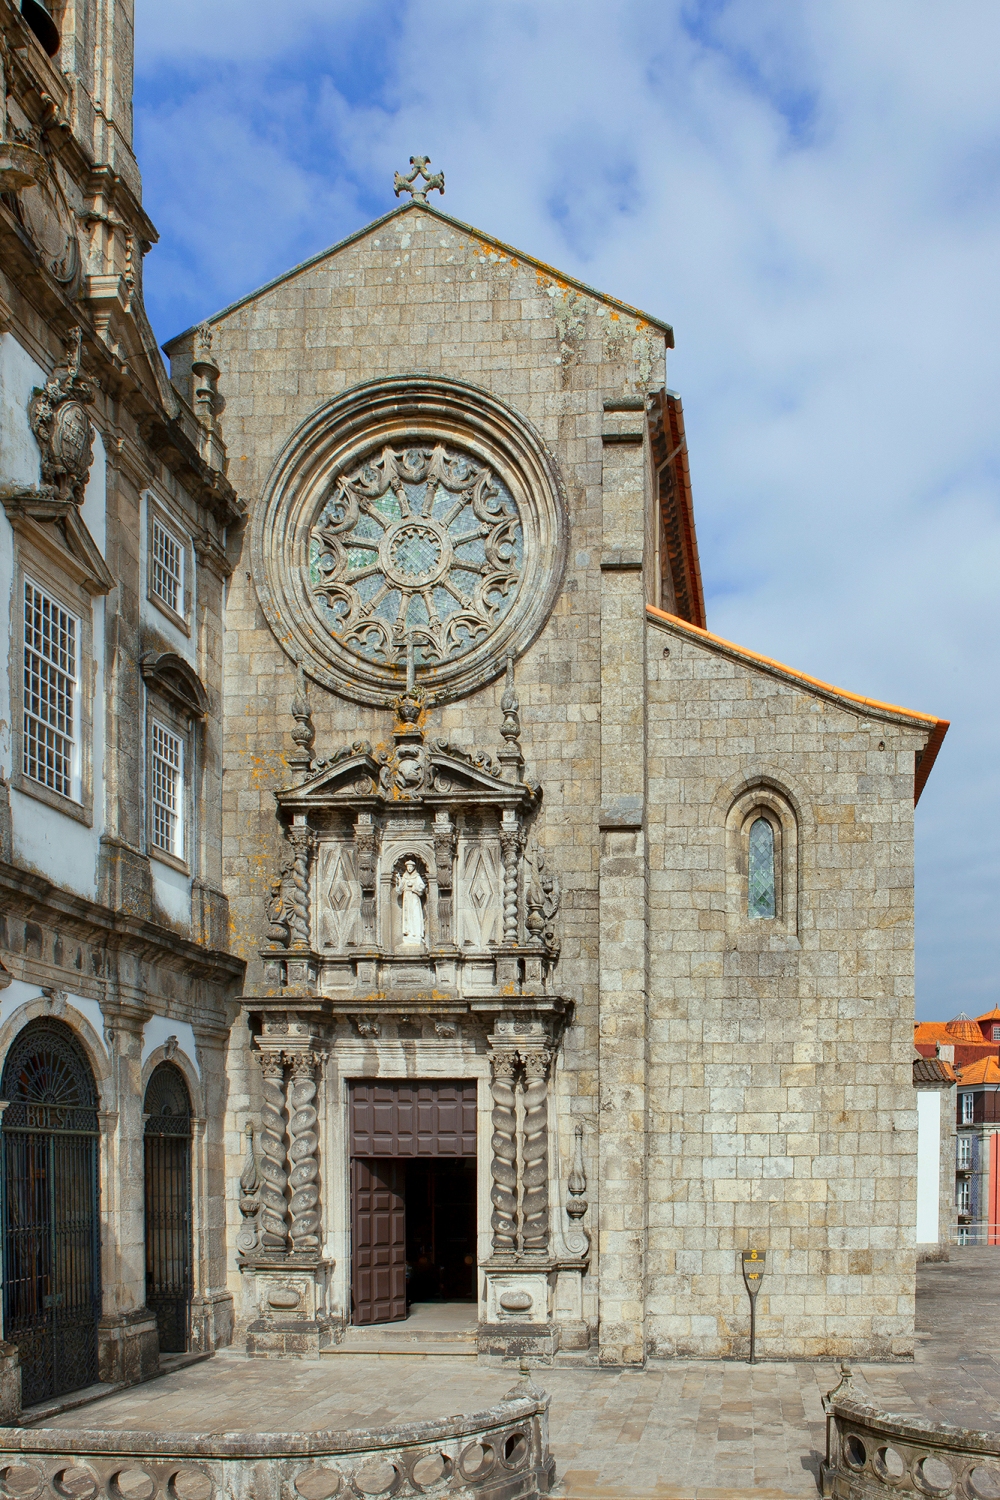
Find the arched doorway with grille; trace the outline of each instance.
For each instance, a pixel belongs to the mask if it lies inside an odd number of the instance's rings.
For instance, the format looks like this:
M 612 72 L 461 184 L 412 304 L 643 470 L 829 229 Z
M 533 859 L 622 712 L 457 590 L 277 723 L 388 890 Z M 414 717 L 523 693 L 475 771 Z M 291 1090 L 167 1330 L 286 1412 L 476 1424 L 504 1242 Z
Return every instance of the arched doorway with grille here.
M 86 1053 L 68 1025 L 48 1018 L 31 1021 L 14 1039 L 4 1064 L 0 1092 L 5 1103 L 0 1134 L 3 1179 L 2 1208 L 4 1338 L 18 1347 L 25 1406 L 89 1385 L 98 1379 L 97 1332 L 101 1300 L 100 1285 L 97 1087 Z
M 192 1279 L 192 1197 L 191 1174 L 192 1116 L 190 1096 L 184 1076 L 174 1064 L 162 1061 L 154 1070 L 147 1085 L 144 1104 L 146 1303 L 157 1319 L 160 1352 L 185 1352 L 188 1346 Z

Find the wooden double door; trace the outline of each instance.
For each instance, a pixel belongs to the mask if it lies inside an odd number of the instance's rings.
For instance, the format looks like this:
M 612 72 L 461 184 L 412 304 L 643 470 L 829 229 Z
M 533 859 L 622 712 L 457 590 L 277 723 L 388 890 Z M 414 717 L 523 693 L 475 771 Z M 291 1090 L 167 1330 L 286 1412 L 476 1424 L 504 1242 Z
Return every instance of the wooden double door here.
M 405 1319 L 412 1302 L 476 1299 L 476 1081 L 376 1082 L 364 1080 L 351 1085 L 352 1322 L 358 1326 Z

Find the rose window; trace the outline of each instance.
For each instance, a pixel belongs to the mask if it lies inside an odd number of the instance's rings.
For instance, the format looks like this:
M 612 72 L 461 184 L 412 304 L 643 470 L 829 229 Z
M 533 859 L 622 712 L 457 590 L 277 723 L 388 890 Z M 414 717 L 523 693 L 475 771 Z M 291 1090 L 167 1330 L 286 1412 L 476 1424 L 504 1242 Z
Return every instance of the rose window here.
M 521 581 L 524 545 L 521 516 L 510 490 L 488 465 L 455 447 L 441 443 L 424 447 L 387 447 L 333 480 L 309 541 L 309 584 L 324 625 L 346 649 L 368 662 L 389 664 L 402 660 L 411 645 L 416 663 L 427 665 L 461 658 L 492 632 L 513 607 Z

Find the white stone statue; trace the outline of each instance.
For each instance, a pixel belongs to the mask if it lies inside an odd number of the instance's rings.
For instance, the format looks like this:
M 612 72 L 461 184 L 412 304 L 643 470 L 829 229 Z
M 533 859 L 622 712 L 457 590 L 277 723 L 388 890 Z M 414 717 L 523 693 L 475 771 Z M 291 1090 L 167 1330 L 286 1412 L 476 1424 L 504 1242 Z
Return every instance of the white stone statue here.
M 395 880 L 395 890 L 401 896 L 402 914 L 402 939 L 405 944 L 423 944 L 425 936 L 425 926 L 423 900 L 427 887 L 413 859 L 407 859 L 401 872 L 397 873 Z

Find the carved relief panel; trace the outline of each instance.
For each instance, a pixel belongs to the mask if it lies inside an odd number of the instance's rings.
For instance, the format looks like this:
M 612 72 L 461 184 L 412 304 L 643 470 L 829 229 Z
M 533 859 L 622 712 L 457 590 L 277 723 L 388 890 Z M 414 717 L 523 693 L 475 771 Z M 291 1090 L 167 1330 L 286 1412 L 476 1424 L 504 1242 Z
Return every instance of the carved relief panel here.
M 357 855 L 352 843 L 340 841 L 319 843 L 316 862 L 316 923 L 321 949 L 343 953 L 362 944 L 361 886 L 358 878 Z
M 458 918 L 459 946 L 464 949 L 487 950 L 502 939 L 503 877 L 498 828 L 492 831 L 474 822 L 459 838 L 459 873 L 456 895 Z

